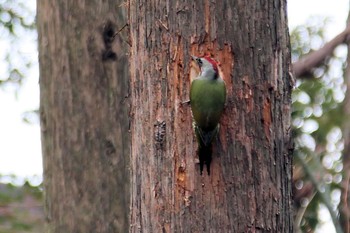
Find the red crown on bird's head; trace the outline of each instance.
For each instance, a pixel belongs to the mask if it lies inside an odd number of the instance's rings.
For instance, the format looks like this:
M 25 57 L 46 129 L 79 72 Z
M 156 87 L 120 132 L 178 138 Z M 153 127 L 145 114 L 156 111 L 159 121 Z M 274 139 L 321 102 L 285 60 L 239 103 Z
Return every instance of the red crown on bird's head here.
M 218 72 L 218 65 L 217 61 L 216 61 L 212 58 L 210 57 L 212 56 L 207 55 L 203 57 L 205 58 L 203 59 L 205 59 L 210 63 L 212 64 L 213 68 L 215 71 L 216 72 Z

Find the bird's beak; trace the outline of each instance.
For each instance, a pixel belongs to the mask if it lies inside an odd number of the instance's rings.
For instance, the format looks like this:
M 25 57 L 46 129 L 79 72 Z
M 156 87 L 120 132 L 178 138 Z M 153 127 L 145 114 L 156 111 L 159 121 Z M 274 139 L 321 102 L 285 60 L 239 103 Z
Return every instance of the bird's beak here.
M 196 60 L 198 57 L 191 55 L 192 60 L 196 61 Z

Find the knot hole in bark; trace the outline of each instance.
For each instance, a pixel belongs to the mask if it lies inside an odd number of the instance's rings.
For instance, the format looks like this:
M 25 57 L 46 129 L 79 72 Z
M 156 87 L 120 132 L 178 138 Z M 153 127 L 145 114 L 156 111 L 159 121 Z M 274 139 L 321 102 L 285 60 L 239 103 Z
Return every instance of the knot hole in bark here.
M 109 140 L 106 140 L 105 143 L 105 154 L 109 156 L 115 153 L 116 151 L 114 144 Z
M 107 21 L 104 26 L 102 34 L 105 48 L 102 53 L 102 61 L 111 60 L 113 61 L 117 59 L 117 54 L 113 51 L 112 46 L 112 44 L 114 40 L 115 30 L 115 26 L 111 21 Z

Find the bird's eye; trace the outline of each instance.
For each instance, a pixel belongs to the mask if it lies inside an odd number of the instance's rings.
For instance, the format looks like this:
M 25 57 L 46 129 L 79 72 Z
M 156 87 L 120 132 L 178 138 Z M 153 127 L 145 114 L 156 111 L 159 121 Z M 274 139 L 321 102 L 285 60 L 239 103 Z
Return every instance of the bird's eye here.
M 196 60 L 199 66 L 203 65 L 202 64 L 202 62 L 200 58 L 197 58 Z

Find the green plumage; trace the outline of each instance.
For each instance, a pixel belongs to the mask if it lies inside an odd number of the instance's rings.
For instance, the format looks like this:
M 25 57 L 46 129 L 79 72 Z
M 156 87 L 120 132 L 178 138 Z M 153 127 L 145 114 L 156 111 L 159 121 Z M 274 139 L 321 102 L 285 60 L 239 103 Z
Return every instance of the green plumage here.
M 195 132 L 199 145 L 199 150 L 200 168 L 201 174 L 202 174 L 203 167 L 205 161 L 207 168 L 208 174 L 210 174 L 211 150 L 211 144 L 213 140 L 217 134 L 219 130 L 219 122 L 223 111 L 226 98 L 226 90 L 224 81 L 219 77 L 211 79 L 200 77 L 192 81 L 190 95 L 190 102 L 193 116 L 194 120 L 194 128 Z

